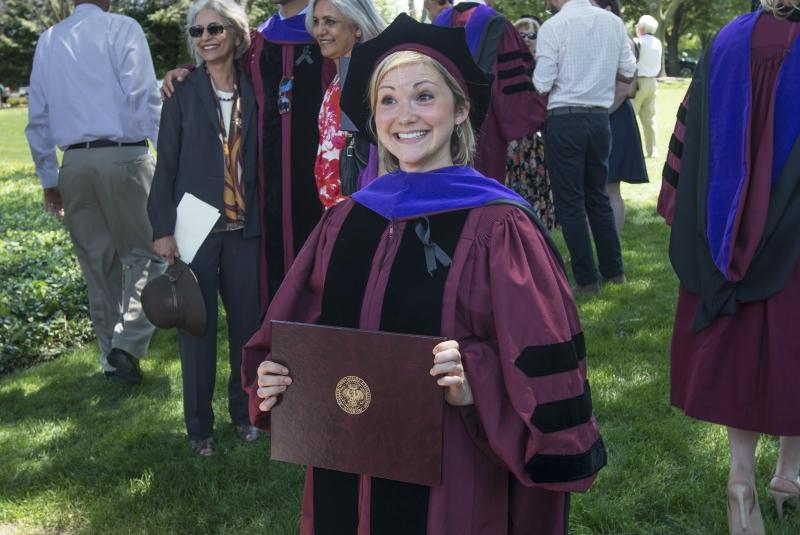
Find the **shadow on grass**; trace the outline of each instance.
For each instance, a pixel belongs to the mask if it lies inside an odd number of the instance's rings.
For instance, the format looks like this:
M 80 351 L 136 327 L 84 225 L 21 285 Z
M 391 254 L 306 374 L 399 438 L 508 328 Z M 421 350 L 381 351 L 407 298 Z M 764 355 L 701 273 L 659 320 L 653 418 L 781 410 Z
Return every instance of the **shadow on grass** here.
M 144 383 L 134 388 L 98 375 L 95 348 L 72 352 L 57 360 L 19 373 L 0 381 L 0 467 L 0 519 L 21 522 L 21 532 L 108 533 L 235 533 L 255 529 L 259 533 L 286 534 L 296 532 L 303 471 L 297 466 L 269 462 L 265 436 L 250 445 L 236 439 L 232 425 L 228 420 L 226 388 L 228 370 L 220 350 L 215 400 L 217 452 L 210 459 L 198 458 L 190 450 L 185 436 L 181 398 L 180 367 L 173 333 L 160 332 L 154 337 L 150 357 L 143 361 Z M 25 505 L 14 514 L 15 504 Z

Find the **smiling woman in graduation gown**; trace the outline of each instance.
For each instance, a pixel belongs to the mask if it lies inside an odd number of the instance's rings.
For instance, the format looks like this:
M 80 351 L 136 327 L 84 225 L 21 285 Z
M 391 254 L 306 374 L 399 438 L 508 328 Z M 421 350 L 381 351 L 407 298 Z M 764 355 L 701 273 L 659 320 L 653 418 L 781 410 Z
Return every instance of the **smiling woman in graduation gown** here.
M 569 492 L 587 490 L 605 461 L 605 452 L 592 411 L 582 330 L 561 262 L 550 241 L 519 196 L 451 156 L 458 135 L 473 141 L 472 135 L 457 132 L 470 126 L 456 99 L 456 122 L 439 142 L 441 124 L 433 124 L 427 105 L 442 97 L 428 81 L 415 88 L 415 81 L 430 80 L 433 68 L 401 63 L 384 74 L 396 87 L 391 97 L 380 96 L 376 119 L 379 142 L 386 149 L 384 106 L 418 106 L 417 112 L 396 122 L 411 131 L 426 131 L 432 145 L 444 146 L 449 165 L 425 164 L 413 154 L 398 157 L 400 168 L 379 178 L 346 201 L 326 211 L 287 276 L 260 329 L 245 347 L 243 380 L 250 397 L 250 415 L 254 424 L 267 429 L 276 393 L 288 387 L 287 370 L 269 361 L 272 319 L 444 337 L 458 342 L 456 351 L 433 349 L 439 364 L 447 353 L 457 367 L 437 380 L 446 389 L 442 486 L 429 487 L 309 467 L 303 497 L 301 533 L 306 534 L 559 534 L 567 532 Z M 469 55 L 461 29 L 436 28 L 401 15 L 382 35 L 355 50 L 341 106 L 355 122 L 366 123 L 367 115 L 358 111 L 374 66 L 395 59 L 397 50 L 435 58 L 470 96 L 472 122 L 479 125 L 488 95 L 488 80 Z M 467 393 L 454 402 L 452 392 Z M 427 360 L 432 355 L 408 356 Z

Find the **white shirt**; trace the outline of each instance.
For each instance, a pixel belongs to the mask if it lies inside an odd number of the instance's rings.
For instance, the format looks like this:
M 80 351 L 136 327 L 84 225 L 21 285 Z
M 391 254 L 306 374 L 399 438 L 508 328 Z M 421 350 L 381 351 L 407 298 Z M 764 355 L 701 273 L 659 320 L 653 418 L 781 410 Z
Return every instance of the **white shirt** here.
M 612 13 L 591 5 L 589 0 L 568 0 L 558 13 L 544 23 L 538 33 L 534 85 L 540 93 L 549 93 L 548 109 L 566 106 L 591 106 L 610 107 L 614 100 L 616 73 L 620 73 L 626 77 L 632 77 L 636 69 L 636 61 L 630 47 L 623 21 Z
M 640 47 L 638 63 L 638 75 L 642 77 L 656 77 L 661 73 L 662 53 L 662 44 L 659 39 L 649 34 L 645 34 L 638 38 Z
M 148 138 L 156 144 L 160 117 L 161 103 L 150 52 L 143 30 L 135 20 L 122 15 L 107 13 L 94 4 L 79 4 L 69 17 L 44 32 L 37 43 L 30 81 L 27 136 L 38 175 L 44 188 L 57 186 L 58 168 L 55 147 L 65 148 L 71 144 L 100 139 L 122 142 L 135 142 Z
M 220 111 L 223 119 L 226 137 L 230 138 L 230 130 L 233 106 L 232 98 L 234 93 L 220 90 L 216 90 L 216 93 L 219 98 Z

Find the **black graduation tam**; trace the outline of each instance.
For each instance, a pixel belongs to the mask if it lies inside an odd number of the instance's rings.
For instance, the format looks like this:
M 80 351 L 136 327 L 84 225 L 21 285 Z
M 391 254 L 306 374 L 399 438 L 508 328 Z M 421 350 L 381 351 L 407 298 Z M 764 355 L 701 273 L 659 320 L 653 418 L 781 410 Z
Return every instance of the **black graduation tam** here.
M 470 118 L 474 129 L 478 129 L 487 112 L 490 98 L 492 77 L 481 69 L 475 62 L 468 48 L 464 28 L 442 27 L 418 22 L 406 14 L 400 14 L 383 32 L 376 37 L 354 48 L 340 99 L 340 107 L 362 133 L 368 133 L 366 126 L 371 116 L 368 97 L 369 82 L 373 72 L 383 59 L 392 53 L 405 50 L 419 52 L 429 56 L 441 63 L 459 83 L 468 95 L 470 102 Z

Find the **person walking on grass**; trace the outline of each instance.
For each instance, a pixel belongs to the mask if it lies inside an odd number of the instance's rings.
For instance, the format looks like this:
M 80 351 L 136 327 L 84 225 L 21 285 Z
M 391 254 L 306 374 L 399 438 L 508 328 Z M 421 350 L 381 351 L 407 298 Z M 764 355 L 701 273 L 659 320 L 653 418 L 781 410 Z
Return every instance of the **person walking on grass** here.
M 145 355 L 154 329 L 142 312 L 139 293 L 147 281 L 162 273 L 164 266 L 149 259 L 152 232 L 146 211 L 147 198 L 154 171 L 154 158 L 148 151 L 147 139 L 156 142 L 160 117 L 160 99 L 151 56 L 143 30 L 134 19 L 109 12 L 110 0 L 75 0 L 75 10 L 69 17 L 44 32 L 37 43 L 30 80 L 27 137 L 38 176 L 44 189 L 44 210 L 64 219 L 70 234 L 89 292 L 89 310 L 100 351 L 100 365 L 106 376 L 116 376 L 133 385 L 142 381 L 139 359 Z M 58 168 L 56 146 L 64 151 L 62 166 Z
M 540 94 L 549 94 L 547 119 L 545 131 L 545 155 L 554 196 L 556 213 L 571 257 L 571 264 L 578 292 L 598 293 L 600 280 L 618 283 L 625 282 L 620 243 L 606 189 L 611 138 L 609 118 L 609 109 L 614 101 L 616 80 L 632 83 L 636 66 L 623 21 L 612 13 L 591 5 L 590 0 L 548 0 L 548 6 L 556 14 L 541 26 L 537 41 L 537 59 L 533 82 Z M 599 272 L 594 260 L 589 225 L 594 238 L 599 262 Z
M 636 24 L 636 29 L 639 54 L 637 66 L 637 91 L 632 103 L 635 111 L 641 121 L 647 157 L 657 158 L 659 153 L 655 143 L 656 113 L 657 78 L 661 72 L 662 64 L 662 43 L 654 34 L 658 28 L 658 23 L 655 18 L 649 15 L 643 15 Z
M 800 218 L 800 122 L 800 105 L 796 89 L 800 84 L 800 0 L 763 0 L 763 10 L 741 16 L 724 27 L 707 47 L 681 108 L 664 170 L 658 210 L 671 226 L 669 257 L 680 282 L 671 349 L 671 403 L 693 418 L 727 427 L 730 461 L 727 489 L 729 534 L 764 535 L 765 529 L 758 498 L 755 454 L 761 433 L 780 437 L 779 454 L 767 492 L 774 500 L 778 518 L 787 504 L 800 505 L 800 391 L 797 386 L 800 369 L 800 333 L 796 327 L 800 306 L 800 242 L 796 237 Z

